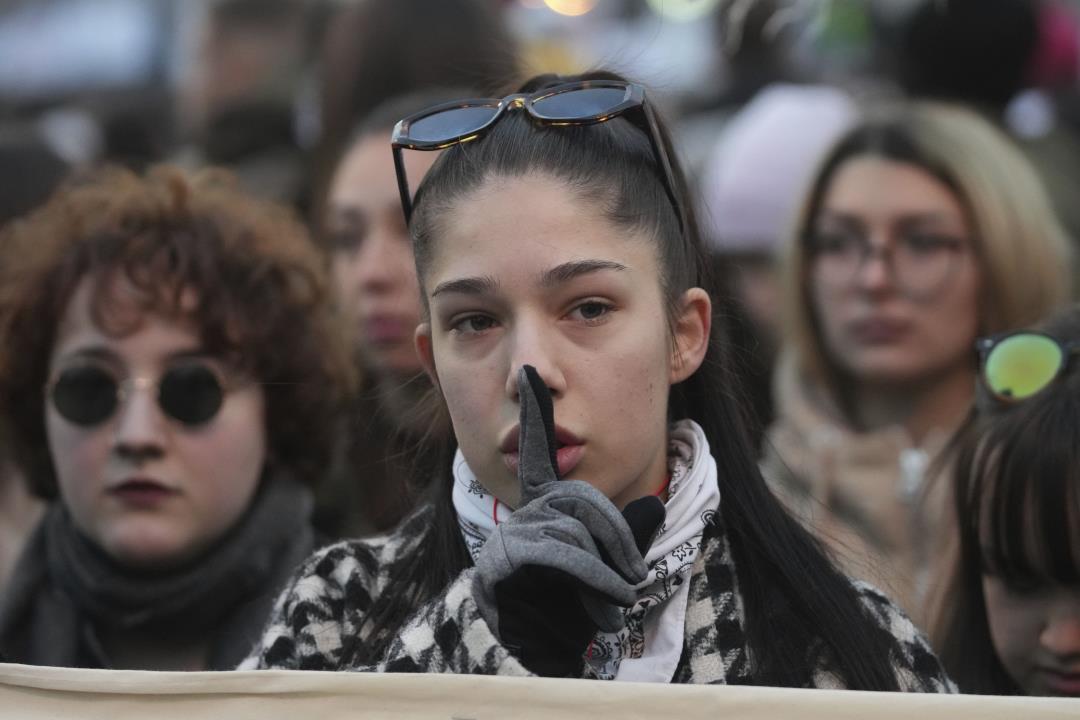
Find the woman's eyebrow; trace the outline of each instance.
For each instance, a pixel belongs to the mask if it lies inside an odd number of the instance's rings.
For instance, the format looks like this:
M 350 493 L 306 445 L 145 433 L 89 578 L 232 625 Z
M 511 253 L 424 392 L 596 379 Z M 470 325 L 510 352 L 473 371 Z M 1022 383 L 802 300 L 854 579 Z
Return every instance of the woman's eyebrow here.
M 436 286 L 432 292 L 432 297 L 445 293 L 459 293 L 469 295 L 493 294 L 498 288 L 498 282 L 490 276 L 481 276 L 479 277 L 467 277 L 443 282 Z
M 171 362 L 198 359 L 204 359 L 214 357 L 204 349 L 197 347 L 192 348 L 173 351 L 168 353 L 167 360 Z
M 541 277 L 541 287 L 552 288 L 570 281 L 583 275 L 606 270 L 619 271 L 626 271 L 627 267 L 619 263 L 610 260 L 586 259 L 587 260 L 574 261 L 561 264 L 544 272 Z
M 86 345 L 88 346 L 77 347 L 61 354 L 61 358 L 65 360 L 78 359 L 85 359 L 110 362 L 115 362 L 119 360 L 117 354 L 113 352 L 105 346 L 97 345 Z

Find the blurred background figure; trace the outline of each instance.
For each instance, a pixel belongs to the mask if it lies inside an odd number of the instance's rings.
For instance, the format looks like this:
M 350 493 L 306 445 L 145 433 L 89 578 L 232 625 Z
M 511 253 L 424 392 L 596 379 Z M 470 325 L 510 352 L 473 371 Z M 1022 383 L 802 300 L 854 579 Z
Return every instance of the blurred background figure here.
M 516 79 L 521 71 L 517 43 L 506 22 L 501 3 L 494 0 L 372 0 L 340 4 L 329 21 L 320 57 L 318 118 L 321 131 L 314 157 L 315 188 L 323 188 L 340 160 L 344 145 L 354 127 L 382 104 L 395 97 L 427 89 L 446 87 L 469 87 L 487 97 Z
M 1078 39 L 1077 17 L 1067 5 L 1057 0 L 921 0 L 897 27 L 894 42 L 882 49 L 891 56 L 895 77 L 901 89 L 910 96 L 961 102 L 974 108 L 1011 135 L 1044 181 L 1056 211 L 1075 241 L 1080 238 L 1080 205 L 1075 200 L 1076 188 L 1080 186 L 1080 141 L 1076 124 L 1069 126 L 1068 114 L 1077 107 Z
M 233 668 L 257 638 L 279 588 L 317 544 L 309 519 L 312 503 L 309 487 L 318 482 L 329 464 L 338 417 L 353 377 L 321 257 L 290 213 L 240 193 L 231 179 L 210 171 L 193 177 L 163 166 L 142 177 L 125 170 L 106 170 L 70 184 L 28 218 L 8 224 L 0 239 L 0 425 L 18 471 L 36 493 L 50 502 L 0 597 L 0 652 L 15 662 L 76 667 L 190 670 Z
M 925 620 L 924 601 L 935 579 L 935 564 L 949 535 L 946 523 L 948 484 L 930 472 L 972 402 L 976 366 L 973 348 L 976 337 L 1026 325 L 1069 299 L 1069 245 L 1031 168 L 1002 135 L 973 112 L 943 105 L 913 104 L 872 110 L 833 148 L 811 183 L 787 249 L 784 353 L 776 377 L 777 420 L 768 433 L 766 476 L 846 563 L 850 572 L 887 589 L 920 624 Z
M 7 581 L 12 573 L 29 535 L 40 520 L 43 509 L 43 503 L 32 495 L 25 481 L 11 457 L 11 449 L 0 444 L 0 595 L 3 594 Z M 9 433 L 0 429 L 0 434 L 9 438 Z
M 39 134 L 34 127 L 23 124 L 0 125 L 0 231 L 9 222 L 39 206 L 62 180 L 68 169 L 66 164 Z M 43 506 L 40 500 L 34 498 L 11 456 L 12 449 L 4 443 L 9 434 L 0 429 L 0 590 L 1 594 L 29 534 L 39 521 Z
M 953 514 L 959 529 L 960 553 L 932 635 L 943 663 L 964 692 L 998 695 L 1080 695 L 1080 522 L 1080 366 L 1072 356 L 1080 342 L 1080 306 L 1074 305 L 1039 325 L 1035 331 L 988 339 L 982 345 L 982 367 L 977 406 L 958 435 L 955 480 L 958 490 Z
M 407 487 L 407 478 L 434 476 L 413 468 L 424 459 L 416 455 L 424 434 L 433 431 L 432 417 L 422 411 L 422 400 L 431 388 L 415 351 L 413 337 L 422 313 L 411 242 L 404 219 L 390 146 L 391 131 L 398 120 L 430 106 L 474 95 L 475 91 L 448 88 L 424 91 L 392 99 L 375 109 L 356 129 L 331 180 L 319 239 L 329 256 L 334 286 L 350 331 L 356 365 L 362 369 L 363 386 L 344 428 L 342 453 L 328 482 L 322 487 L 316 510 L 316 526 L 332 537 L 354 537 L 390 529 L 412 508 L 417 495 L 424 489 Z M 439 153 L 405 151 L 403 155 L 407 174 L 416 188 Z
M 708 245 L 728 275 L 727 284 L 748 320 L 747 334 L 734 354 L 745 364 L 745 380 L 760 434 L 773 420 L 771 380 L 779 339 L 781 285 L 777 270 L 781 246 L 791 230 L 802 194 L 828 149 L 857 117 L 854 103 L 843 92 L 827 86 L 773 84 L 758 94 L 724 126 L 712 151 L 707 154 L 701 190 L 701 227 Z
M 297 121 L 304 102 L 305 80 L 317 50 L 326 9 L 323 3 L 306 0 L 216 0 L 198 5 L 188 20 L 191 58 L 178 83 L 176 114 L 178 150 L 176 157 L 191 167 L 208 164 L 227 168 L 237 175 L 245 189 L 259 196 L 306 209 L 310 203 L 304 142 Z

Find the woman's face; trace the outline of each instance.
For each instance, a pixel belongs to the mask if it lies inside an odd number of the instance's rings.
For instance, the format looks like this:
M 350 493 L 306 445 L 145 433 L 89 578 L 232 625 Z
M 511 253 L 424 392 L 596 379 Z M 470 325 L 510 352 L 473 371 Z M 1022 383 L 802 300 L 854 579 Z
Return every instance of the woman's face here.
M 824 192 L 822 206 L 811 229 L 809 259 L 811 295 L 824 346 L 831 361 L 861 384 L 919 384 L 970 365 L 979 325 L 978 314 L 979 273 L 975 254 L 973 229 L 958 198 L 944 184 L 917 166 L 863 155 L 841 164 Z
M 667 473 L 667 414 L 669 386 L 690 376 L 701 363 L 709 330 L 709 297 L 699 289 L 686 292 L 674 330 L 677 354 L 667 320 L 655 244 L 651 239 L 619 228 L 557 180 L 536 174 L 517 178 L 494 178 L 461 199 L 438 222 L 438 243 L 423 281 L 432 317 L 417 330 L 417 349 L 446 401 L 461 450 L 482 484 L 504 503 L 516 508 L 521 495 L 516 475 L 519 408 L 517 373 L 524 364 L 534 365 L 553 395 L 560 476 L 592 483 L 619 506 L 661 488 Z
M 992 643 L 1002 664 L 1015 683 L 1028 695 L 1061 695 L 1080 696 L 1080 587 L 1051 586 L 1028 588 L 1014 588 L 997 576 L 986 574 L 983 578 L 983 589 Z
M 372 134 L 359 140 L 348 152 L 335 177 L 329 194 L 327 226 L 332 255 L 332 273 L 338 295 L 356 333 L 357 347 L 368 366 L 377 373 L 408 377 L 421 370 L 413 342 L 413 334 L 421 318 L 420 294 L 409 235 L 404 221 L 388 139 L 381 134 Z M 407 174 L 413 187 L 417 186 L 437 156 L 434 152 L 410 152 L 404 154 Z
M 127 379 L 127 392 L 109 418 L 86 427 L 66 419 L 46 397 L 45 411 L 47 436 L 62 498 L 79 530 L 113 558 L 126 565 L 141 567 L 176 565 L 199 555 L 235 524 L 249 506 L 257 488 L 266 453 L 264 399 L 261 386 L 230 373 L 228 365 L 203 353 L 195 328 L 150 313 L 139 317 L 122 281 L 114 281 L 109 296 L 120 298 L 118 309 L 139 319 L 134 331 L 119 337 L 103 332 L 90 317 L 90 300 L 95 286 L 89 278 L 81 281 L 62 318 L 50 364 L 51 379 L 66 371 L 81 368 L 101 369 L 121 383 Z M 220 409 L 208 421 L 192 427 L 170 417 L 158 403 L 156 384 L 168 370 L 206 365 L 228 384 Z

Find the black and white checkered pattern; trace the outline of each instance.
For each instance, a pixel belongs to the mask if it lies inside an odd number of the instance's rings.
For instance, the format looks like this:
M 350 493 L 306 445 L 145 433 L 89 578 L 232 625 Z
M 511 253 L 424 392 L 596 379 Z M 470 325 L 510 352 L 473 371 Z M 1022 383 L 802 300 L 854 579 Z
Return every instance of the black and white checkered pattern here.
M 431 510 L 420 510 L 391 535 L 375 539 L 340 543 L 319 551 L 302 566 L 292 586 L 278 599 L 272 619 L 257 650 L 241 665 L 241 669 L 262 668 L 458 673 L 525 676 L 530 674 L 498 640 L 482 618 L 472 598 L 472 569 L 465 570 L 443 593 L 413 615 L 391 643 L 385 659 L 374 667 L 350 667 L 343 649 L 347 642 L 363 642 L 371 636 L 364 619 L 375 598 L 387 590 L 396 565 L 413 550 L 430 524 Z M 730 547 L 719 521 L 708 528 L 692 574 L 683 653 L 673 681 L 679 683 L 733 683 L 744 681 L 751 671 L 743 627 L 743 608 Z M 902 690 L 922 692 L 957 692 L 920 632 L 890 600 L 867 584 L 855 584 L 870 619 L 898 640 L 901 654 L 891 660 Z M 838 688 L 844 685 L 824 657 L 815 661 L 808 686 Z

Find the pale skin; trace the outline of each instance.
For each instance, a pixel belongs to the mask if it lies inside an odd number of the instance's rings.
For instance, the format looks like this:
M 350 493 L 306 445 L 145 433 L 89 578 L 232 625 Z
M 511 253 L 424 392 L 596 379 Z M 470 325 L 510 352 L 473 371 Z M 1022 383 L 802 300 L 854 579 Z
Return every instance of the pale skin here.
M 407 379 L 422 369 L 413 344 L 413 333 L 421 318 L 420 288 L 417 281 L 411 243 L 403 217 L 391 153 L 387 151 L 388 132 L 363 136 L 350 148 L 335 175 L 328 196 L 327 231 L 332 250 L 331 270 L 337 295 L 354 330 L 357 348 L 368 367 L 382 378 Z M 408 152 L 404 156 L 408 176 L 418 183 L 439 154 L 432 152 Z
M 710 329 L 711 307 L 707 293 L 694 287 L 679 296 L 673 326 L 668 327 L 655 240 L 619 227 L 576 196 L 560 179 L 531 173 L 517 178 L 489 178 L 475 191 L 460 198 L 440 221 L 437 245 L 423 281 L 431 319 L 418 327 L 414 338 L 422 364 L 445 398 L 461 450 L 471 468 L 488 491 L 513 509 L 520 503 L 520 490 L 515 472 L 515 436 L 519 415 L 517 372 L 525 363 L 535 367 L 553 395 L 555 421 L 561 438 L 558 462 L 565 478 L 584 480 L 599 489 L 620 508 L 635 499 L 660 492 L 667 477 L 667 415 L 669 386 L 690 377 L 704 360 Z
M 971 403 L 974 390 L 974 342 L 979 333 L 978 299 L 980 290 L 980 274 L 974 246 L 974 229 L 960 202 L 947 186 L 917 166 L 863 155 L 847 161 L 837 171 L 826 190 L 815 227 L 820 230 L 854 227 L 868 236 L 872 245 L 880 249 L 895 244 L 899 232 L 915 232 L 954 238 L 960 243 L 947 281 L 930 296 L 914 299 L 904 294 L 881 253 L 869 258 L 845 287 L 828 287 L 816 277 L 813 260 L 810 271 L 811 293 L 827 354 L 850 377 L 856 425 L 867 430 L 893 425 L 903 425 L 917 444 L 933 430 L 954 427 Z
M 154 390 L 148 387 L 135 390 L 106 421 L 88 427 L 69 422 L 44 396 L 47 437 L 62 499 L 78 529 L 117 563 L 134 568 L 165 569 L 197 558 L 233 527 L 250 505 L 256 492 L 266 456 L 264 395 L 260 385 L 232 375 L 225 363 L 202 352 L 197 332 L 189 322 L 153 315 L 143 315 L 122 300 L 119 309 L 139 319 L 133 330 L 119 337 L 105 332 L 92 320 L 88 306 L 94 282 L 85 278 L 78 286 L 62 318 L 50 362 L 50 377 L 69 367 L 91 364 L 105 369 L 117 379 L 142 378 L 155 381 L 175 363 L 198 361 L 216 365 L 232 381 L 219 412 L 203 425 L 189 428 L 163 413 Z M 151 638 L 120 632 L 100 636 L 114 666 L 162 669 L 200 669 L 205 663 L 205 643 L 187 638 Z M 131 291 L 121 283 L 110 291 L 121 297 Z M 154 492 L 130 493 L 132 483 L 143 489 L 149 486 Z

